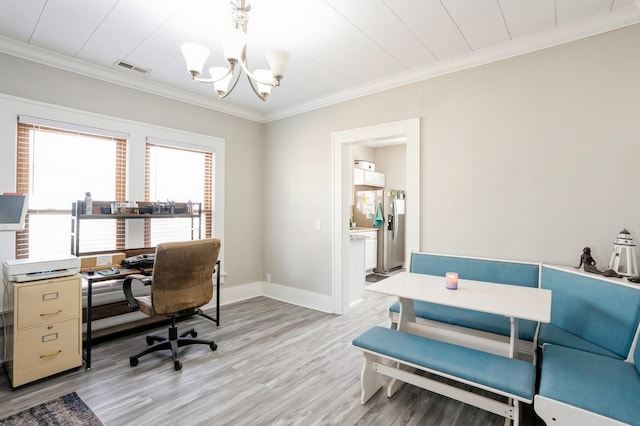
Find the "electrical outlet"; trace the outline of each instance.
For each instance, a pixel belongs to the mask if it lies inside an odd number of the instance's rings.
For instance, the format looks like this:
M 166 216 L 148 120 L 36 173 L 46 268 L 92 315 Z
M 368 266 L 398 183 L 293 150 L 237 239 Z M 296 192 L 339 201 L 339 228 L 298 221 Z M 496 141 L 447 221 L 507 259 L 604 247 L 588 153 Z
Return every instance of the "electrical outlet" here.
M 266 280 L 267 282 L 271 282 L 271 275 L 272 274 L 268 273 L 266 275 Z

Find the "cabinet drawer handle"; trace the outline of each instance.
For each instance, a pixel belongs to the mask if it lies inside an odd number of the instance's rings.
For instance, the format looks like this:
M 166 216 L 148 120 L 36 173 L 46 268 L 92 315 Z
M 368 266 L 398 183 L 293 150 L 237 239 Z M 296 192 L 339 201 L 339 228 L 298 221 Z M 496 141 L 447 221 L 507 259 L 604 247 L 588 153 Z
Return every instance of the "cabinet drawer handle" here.
M 59 350 L 45 354 L 40 355 L 40 359 L 54 356 L 62 352 L 62 350 Z
M 56 315 L 63 312 L 62 311 L 60 308 L 59 310 L 51 312 L 41 313 L 40 316 L 42 317 Z

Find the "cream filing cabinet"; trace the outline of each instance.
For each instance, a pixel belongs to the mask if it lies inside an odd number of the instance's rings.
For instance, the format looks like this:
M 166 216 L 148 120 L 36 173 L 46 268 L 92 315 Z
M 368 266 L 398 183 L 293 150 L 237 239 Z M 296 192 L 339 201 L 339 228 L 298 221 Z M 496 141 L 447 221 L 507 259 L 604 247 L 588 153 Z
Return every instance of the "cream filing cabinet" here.
M 13 388 L 82 365 L 81 276 L 76 274 L 70 276 L 26 282 L 5 282 L 6 290 L 4 296 L 4 316 L 6 331 L 6 368 Z

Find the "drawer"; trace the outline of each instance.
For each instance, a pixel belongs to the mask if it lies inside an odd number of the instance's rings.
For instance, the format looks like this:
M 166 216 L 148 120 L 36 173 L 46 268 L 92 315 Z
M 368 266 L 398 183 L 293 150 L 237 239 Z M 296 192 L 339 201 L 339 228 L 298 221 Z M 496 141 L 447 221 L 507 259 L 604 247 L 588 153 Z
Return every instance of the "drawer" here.
M 15 326 L 19 329 L 51 323 L 79 317 L 80 313 L 81 288 L 79 277 L 71 277 L 66 280 L 46 281 L 39 283 L 32 283 L 16 286 L 16 306 L 17 322 Z
M 18 386 L 20 382 L 27 382 L 82 365 L 80 329 L 79 317 L 50 325 L 42 326 L 18 332 L 15 336 L 16 342 L 13 357 L 13 386 Z

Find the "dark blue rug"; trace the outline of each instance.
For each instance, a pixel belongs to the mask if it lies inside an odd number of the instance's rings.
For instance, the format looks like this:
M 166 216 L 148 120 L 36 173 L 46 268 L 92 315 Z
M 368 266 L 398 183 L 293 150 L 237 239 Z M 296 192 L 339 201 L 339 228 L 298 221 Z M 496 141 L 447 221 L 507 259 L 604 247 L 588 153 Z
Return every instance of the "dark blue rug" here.
M 71 425 L 94 426 L 104 426 L 103 424 L 92 411 L 77 394 L 74 392 L 50 401 L 32 407 L 0 420 L 0 425 L 23 426 L 64 426 Z

